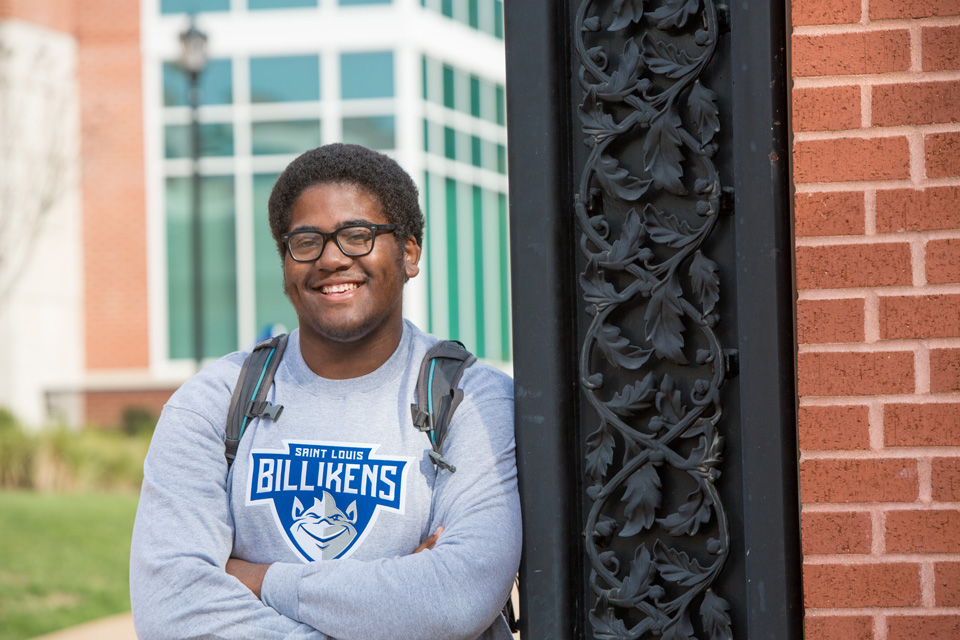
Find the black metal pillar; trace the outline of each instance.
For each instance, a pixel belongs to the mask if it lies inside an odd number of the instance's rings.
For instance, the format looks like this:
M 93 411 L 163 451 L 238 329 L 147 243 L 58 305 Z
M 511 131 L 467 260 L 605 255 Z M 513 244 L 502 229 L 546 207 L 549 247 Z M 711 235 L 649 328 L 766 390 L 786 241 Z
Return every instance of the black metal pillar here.
M 198 71 L 190 71 L 189 76 L 190 131 L 191 164 L 192 168 L 191 183 L 191 248 L 193 273 L 192 286 L 194 349 L 194 358 L 198 372 L 201 367 L 204 354 L 203 325 L 203 279 L 202 216 L 202 182 L 200 168 L 200 141 L 199 108 L 200 92 Z
M 569 638 L 703 640 L 742 638 L 797 640 L 802 637 L 794 372 L 795 354 L 785 45 L 787 29 L 783 6 L 771 1 L 728 6 L 715 0 L 523 0 L 505 6 L 518 463 L 525 532 L 521 579 L 521 636 L 526 640 Z

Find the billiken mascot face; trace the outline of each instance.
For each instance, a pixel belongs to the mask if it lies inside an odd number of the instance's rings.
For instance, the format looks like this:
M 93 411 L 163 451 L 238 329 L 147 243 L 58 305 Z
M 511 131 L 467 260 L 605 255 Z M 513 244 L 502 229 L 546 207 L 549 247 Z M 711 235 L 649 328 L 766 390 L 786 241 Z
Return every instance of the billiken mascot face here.
M 357 519 L 356 500 L 344 512 L 339 509 L 333 496 L 329 492 L 323 491 L 323 501 L 314 497 L 313 506 L 305 510 L 299 499 L 294 500 L 292 512 L 293 522 L 290 527 L 290 533 L 302 550 L 309 556 L 317 560 L 325 560 L 334 559 L 348 547 L 358 535 L 355 526 Z

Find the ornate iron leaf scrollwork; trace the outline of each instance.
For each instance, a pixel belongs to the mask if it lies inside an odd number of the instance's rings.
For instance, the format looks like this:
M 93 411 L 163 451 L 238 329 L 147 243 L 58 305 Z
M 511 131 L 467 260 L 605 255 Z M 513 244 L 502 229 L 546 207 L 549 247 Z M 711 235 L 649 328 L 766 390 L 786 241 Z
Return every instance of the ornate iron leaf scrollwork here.
M 720 388 L 735 366 L 735 351 L 723 349 L 716 332 L 720 294 L 719 266 L 708 257 L 706 242 L 732 199 L 714 164 L 720 121 L 717 97 L 703 79 L 726 25 L 726 8 L 709 0 L 666 0 L 651 8 L 647 0 L 583 0 L 576 13 L 574 39 L 583 98 L 578 112 L 589 153 L 580 178 L 575 209 L 580 229 L 580 248 L 587 261 L 579 281 L 591 320 L 585 334 L 580 361 L 580 383 L 597 428 L 586 437 L 586 472 L 590 505 L 584 532 L 594 604 L 589 616 L 594 639 L 621 640 L 662 636 L 665 640 L 732 639 L 729 605 L 717 592 L 714 584 L 730 553 L 730 527 L 716 486 L 722 458 Z M 672 489 L 686 489 L 686 500 L 677 500 L 663 488 L 669 476 Z M 615 537 L 629 540 L 632 558 L 623 558 L 623 544 L 613 545 Z

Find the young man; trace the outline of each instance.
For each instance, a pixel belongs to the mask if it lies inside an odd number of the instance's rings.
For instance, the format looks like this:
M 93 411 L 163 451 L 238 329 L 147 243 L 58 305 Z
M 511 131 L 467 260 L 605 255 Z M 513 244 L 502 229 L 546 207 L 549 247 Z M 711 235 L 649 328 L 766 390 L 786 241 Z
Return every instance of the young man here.
M 506 375 L 478 363 L 467 369 L 460 383 L 465 395 L 452 420 L 442 455 L 456 467 L 455 473 L 433 465 L 428 437 L 413 426 L 410 409 L 423 356 L 436 341 L 401 317 L 404 281 L 418 274 L 423 222 L 413 181 L 392 159 L 360 146 L 335 144 L 310 151 L 293 161 L 279 178 L 268 203 L 271 228 L 283 261 L 285 289 L 298 315 L 299 328 L 291 334 L 267 401 L 285 407 L 279 418 L 251 420 L 229 470 L 223 451 L 229 401 L 246 353 L 234 353 L 210 365 L 178 390 L 163 409 L 146 462 L 131 556 L 131 602 L 140 640 L 167 638 L 287 638 L 485 640 L 512 638 L 499 612 L 507 597 L 520 559 L 520 522 L 513 435 L 512 383 Z

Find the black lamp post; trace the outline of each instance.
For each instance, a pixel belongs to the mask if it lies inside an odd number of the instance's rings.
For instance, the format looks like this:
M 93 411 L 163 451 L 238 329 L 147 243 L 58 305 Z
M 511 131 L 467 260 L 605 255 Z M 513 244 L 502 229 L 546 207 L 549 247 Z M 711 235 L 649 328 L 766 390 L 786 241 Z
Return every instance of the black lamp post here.
M 200 98 L 199 78 L 207 63 L 207 36 L 195 26 L 195 18 L 191 16 L 188 29 L 180 34 L 181 48 L 180 65 L 189 74 L 190 134 L 192 169 L 192 197 L 191 220 L 192 224 L 193 302 L 194 356 L 198 371 L 201 367 L 204 354 L 202 288 L 203 279 L 202 258 L 201 178 L 199 165 L 200 155 L 200 140 L 198 111 Z

